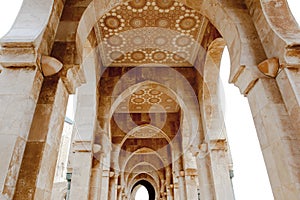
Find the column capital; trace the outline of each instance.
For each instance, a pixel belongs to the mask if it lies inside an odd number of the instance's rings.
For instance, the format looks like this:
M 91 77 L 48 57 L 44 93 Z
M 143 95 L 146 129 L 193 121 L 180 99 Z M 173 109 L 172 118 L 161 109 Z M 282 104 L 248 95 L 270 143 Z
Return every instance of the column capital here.
M 257 68 L 266 76 L 268 77 L 275 78 L 278 74 L 280 67 L 279 63 L 279 59 L 274 57 L 265 60 L 259 64 L 258 64 Z
M 53 75 L 57 73 L 62 69 L 63 65 L 59 60 L 53 57 L 47 56 L 42 56 L 41 61 L 41 66 L 42 72 L 46 77 L 49 76 Z
M 102 146 L 99 144 L 93 144 L 93 145 L 92 149 L 94 154 L 97 153 L 103 153 L 102 150 Z

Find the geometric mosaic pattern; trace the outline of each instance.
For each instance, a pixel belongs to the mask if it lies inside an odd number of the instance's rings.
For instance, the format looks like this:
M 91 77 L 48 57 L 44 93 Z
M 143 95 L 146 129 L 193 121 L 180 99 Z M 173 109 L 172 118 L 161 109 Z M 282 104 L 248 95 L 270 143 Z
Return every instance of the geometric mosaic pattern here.
M 116 7 L 102 17 L 95 28 L 98 37 L 98 41 L 102 55 L 104 65 L 109 66 L 116 66 L 150 64 L 158 64 L 172 66 L 192 66 L 195 59 L 195 54 L 199 48 L 198 39 L 199 32 L 203 16 L 193 10 L 178 2 L 171 0 L 134 0 Z

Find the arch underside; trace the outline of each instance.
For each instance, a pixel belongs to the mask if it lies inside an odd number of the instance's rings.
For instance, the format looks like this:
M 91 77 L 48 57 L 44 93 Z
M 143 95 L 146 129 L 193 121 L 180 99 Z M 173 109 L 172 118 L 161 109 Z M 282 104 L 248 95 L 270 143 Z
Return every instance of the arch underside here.
M 206 11 L 199 12 L 196 7 L 172 0 L 165 1 L 159 0 L 141 1 L 128 1 L 113 5 L 106 13 L 99 12 L 96 1 L 85 11 L 84 16 L 78 27 L 77 44 L 79 55 L 84 66 L 87 59 L 93 56 L 95 67 L 99 73 L 95 81 L 97 92 L 97 128 L 93 142 L 102 146 L 104 154 L 109 154 L 109 169 L 120 175 L 120 183 L 123 193 L 127 195 L 130 190 L 130 183 L 138 180 L 139 174 L 145 174 L 155 182 L 158 193 L 161 198 L 167 195 L 167 187 L 178 185 L 179 176 L 173 174 L 188 170 L 196 169 L 195 159 L 186 153 L 192 147 L 197 147 L 209 138 L 213 140 L 226 140 L 225 134 L 208 134 L 223 129 L 222 114 L 219 110 L 217 96 L 215 95 L 221 54 L 213 51 L 222 51 L 226 41 L 231 52 L 232 62 L 232 75 L 240 73 L 240 65 L 251 66 L 265 58 L 264 50 L 251 51 L 245 41 L 248 35 L 239 35 L 239 28 L 233 23 L 229 23 L 226 29 Z M 216 44 L 216 48 L 209 49 L 213 41 L 223 36 L 225 41 Z M 226 8 L 214 6 L 216 13 L 224 13 Z M 88 28 L 84 30 L 81 22 L 91 20 L 88 24 Z M 251 32 L 251 38 L 257 37 L 256 32 Z M 261 46 L 260 42 L 254 41 L 252 45 Z M 205 7 L 206 3 L 198 2 L 201 6 Z M 201 123 L 201 118 L 207 119 L 205 123 Z M 250 55 L 245 60 L 245 51 Z M 246 5 L 238 5 L 240 10 Z M 234 50 L 232 46 L 236 49 L 240 48 L 241 52 Z M 216 58 L 207 58 L 215 54 Z M 231 80 L 236 79 L 233 75 Z
M 267 83 L 265 76 L 255 67 L 267 58 L 276 57 L 277 67 L 290 67 L 299 71 L 299 29 L 288 8 L 286 0 L 261 1 L 251 0 L 240 1 L 198 0 L 94 0 L 39 1 L 25 0 L 20 13 L 11 31 L 1 41 L 0 60 L 5 76 L 8 68 L 23 67 L 43 71 L 42 56 L 49 55 L 62 63 L 63 68 L 57 75 L 62 81 L 69 93 L 77 93 L 78 103 L 76 118 L 76 133 L 73 139 L 73 152 L 90 153 L 91 180 L 99 169 L 105 175 L 97 186 L 103 196 L 116 190 L 116 196 L 129 198 L 134 186 L 141 181 L 146 181 L 152 185 L 157 199 L 180 193 L 180 199 L 187 199 L 182 193 L 188 193 L 192 196 L 201 185 L 201 170 L 208 166 L 213 170 L 213 157 L 207 158 L 207 162 L 203 164 L 196 163 L 196 159 L 209 149 L 227 151 L 226 135 L 224 126 L 222 110 L 219 105 L 219 93 L 218 77 L 220 61 L 224 46 L 227 45 L 231 60 L 230 81 L 239 87 L 241 93 L 247 95 L 262 78 Z M 292 76 L 287 75 L 281 80 L 273 80 L 272 84 L 281 86 L 279 81 L 288 80 L 290 84 L 285 84 L 278 90 L 285 90 L 287 86 L 292 88 L 287 94 L 291 93 L 296 97 L 292 101 L 279 95 L 273 102 L 285 101 L 282 110 L 289 109 L 282 120 L 286 121 L 291 112 L 299 121 L 298 96 L 294 91 L 299 88 Z M 13 195 L 14 187 L 10 185 L 10 179 L 15 174 L 7 176 L 5 188 Z M 207 179 L 212 182 L 217 169 Z M 185 180 L 190 183 L 194 183 L 195 188 L 185 184 Z M 280 185 L 281 189 L 287 191 L 288 186 Z M 297 181 L 291 178 L 287 182 L 291 184 Z M 281 160 L 274 156 L 274 160 L 280 164 Z M 87 185 L 96 183 L 87 179 Z M 277 178 L 273 184 L 276 191 L 277 185 Z M 265 104 L 271 101 L 267 95 Z M 70 165 L 80 161 L 74 159 Z M 44 73 L 39 75 L 47 80 Z M 263 91 L 270 87 L 263 86 Z M 31 13 L 33 9 L 39 11 Z M 293 106 L 288 106 L 291 101 Z M 26 22 L 32 22 L 30 26 Z
M 120 175 L 120 195 L 130 195 L 133 184 L 143 180 L 151 180 L 157 194 L 156 198 L 164 198 L 171 185 L 178 185 L 178 178 L 174 174 L 186 169 L 196 169 L 195 159 L 191 157 L 187 158 L 191 160 L 188 164 L 184 164 L 184 155 L 192 145 L 197 146 L 204 137 L 204 133 L 200 131 L 200 102 L 202 98 L 201 88 L 203 83 L 203 67 L 194 63 L 203 62 L 209 45 L 216 38 L 220 37 L 219 33 L 209 20 L 198 12 L 176 1 L 167 1 L 153 0 L 151 1 L 132 1 L 116 6 L 97 20 L 87 37 L 90 46 L 96 54 L 100 75 L 97 83 L 97 123 L 100 131 L 95 133 L 94 143 L 101 145 L 105 154 L 110 154 L 110 170 Z M 103 137 L 111 143 L 103 143 Z

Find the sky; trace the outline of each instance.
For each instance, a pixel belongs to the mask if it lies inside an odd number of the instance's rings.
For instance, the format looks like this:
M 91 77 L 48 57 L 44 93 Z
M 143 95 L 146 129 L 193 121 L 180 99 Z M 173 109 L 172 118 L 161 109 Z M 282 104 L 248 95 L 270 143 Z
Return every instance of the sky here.
M 235 86 L 228 84 L 229 70 L 229 57 L 227 49 L 225 48 L 221 65 L 221 77 L 225 93 L 225 121 L 229 143 L 232 155 L 234 173 L 233 184 L 236 200 L 274 200 L 272 193 L 262 155 L 250 111 L 246 97 L 243 97 Z M 21 6 L 22 0 L 0 0 L 0 37 L 2 37 L 10 28 Z M 300 0 L 288 0 L 295 17 L 298 22 L 300 21 L 299 3 L 296 2 Z M 136 200 L 147 200 L 145 193 L 146 192 L 145 188 L 141 187 L 141 190 L 137 192 Z M 68 111 L 68 115 L 72 118 L 72 112 Z M 72 101 L 69 105 L 69 111 L 72 105 Z

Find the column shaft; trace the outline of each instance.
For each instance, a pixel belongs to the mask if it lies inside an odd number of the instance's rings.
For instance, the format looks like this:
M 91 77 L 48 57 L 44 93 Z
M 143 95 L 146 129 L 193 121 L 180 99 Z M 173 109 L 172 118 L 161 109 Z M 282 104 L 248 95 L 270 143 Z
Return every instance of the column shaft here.
M 109 194 L 108 196 L 109 190 L 109 178 L 110 180 L 109 174 L 109 170 L 103 170 L 102 174 L 101 187 L 101 200 L 108 200 Z
M 211 170 L 210 157 L 208 153 L 199 153 L 196 157 L 197 166 L 198 172 L 199 185 L 200 193 L 200 199 L 210 200 L 214 200 L 215 199 L 214 184 L 212 178 Z
M 88 200 L 89 196 L 89 192 L 90 186 L 89 188 L 90 182 L 91 171 L 92 157 L 92 153 L 89 151 L 75 151 L 73 166 L 72 178 L 71 183 L 70 196 L 70 200 Z
M 94 167 L 93 168 L 91 174 L 91 180 L 89 196 L 89 200 L 100 200 L 101 194 L 101 185 L 102 173 L 102 169 L 98 166 Z
M 60 142 L 64 122 L 66 107 L 67 107 L 68 93 L 62 81 L 58 76 L 56 76 L 49 78 L 45 78 L 35 111 L 28 139 L 25 150 L 15 194 L 14 199 L 44 199 L 46 200 L 51 198 L 52 187 Z
M 293 121 L 292 125 L 297 129 L 300 130 L 300 69 L 298 68 L 284 68 L 279 74 L 276 78 L 277 83 L 287 110 L 290 116 Z
M 229 162 L 226 149 L 227 149 L 227 144 L 223 141 L 219 141 L 216 143 L 212 143 L 210 149 L 210 153 L 211 167 L 215 193 L 216 200 L 234 200 L 234 195 L 229 172 Z
M 31 67 L 32 68 L 5 68 L 0 71 L 0 155 L 1 159 L 0 170 L 0 198 L 8 199 L 12 199 L 14 194 L 23 156 L 33 117 L 40 90 L 42 83 L 43 77 L 39 69 Z
M 258 136 L 271 184 L 273 194 L 276 200 L 282 200 L 286 199 L 295 200 L 299 198 L 300 194 L 300 162 L 299 164 L 300 156 L 300 134 L 293 124 L 295 119 L 290 118 L 275 80 L 266 78 L 264 79 L 259 79 L 255 85 L 248 94 L 248 98 Z

